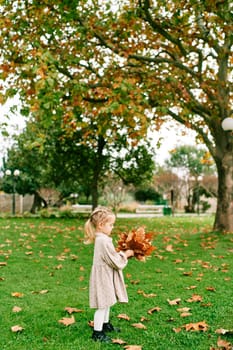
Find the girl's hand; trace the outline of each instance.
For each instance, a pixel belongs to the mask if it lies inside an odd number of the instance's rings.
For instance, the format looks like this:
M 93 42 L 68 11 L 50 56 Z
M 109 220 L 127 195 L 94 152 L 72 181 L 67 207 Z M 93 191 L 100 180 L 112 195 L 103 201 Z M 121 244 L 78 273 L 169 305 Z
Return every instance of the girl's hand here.
M 127 258 L 134 256 L 134 251 L 132 250 L 127 250 L 124 252 Z

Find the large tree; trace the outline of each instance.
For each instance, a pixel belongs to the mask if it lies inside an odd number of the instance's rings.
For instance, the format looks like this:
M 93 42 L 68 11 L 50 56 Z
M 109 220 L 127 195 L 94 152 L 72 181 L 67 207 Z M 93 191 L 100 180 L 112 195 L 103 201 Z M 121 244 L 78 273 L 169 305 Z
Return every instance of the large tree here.
M 233 41 L 231 1 L 193 0 L 138 0 L 124 0 L 112 6 L 110 1 L 69 0 L 43 1 L 25 0 L 12 1 L 2 0 L 1 9 L 5 15 L 0 25 L 3 62 L 1 76 L 5 81 L 6 90 L 1 96 L 1 101 L 18 91 L 24 104 L 23 113 L 31 114 L 50 128 L 57 115 L 63 116 L 65 127 L 70 130 L 94 125 L 97 133 L 112 138 L 117 136 L 116 130 L 127 130 L 129 140 L 144 137 L 149 126 L 159 127 L 168 116 L 196 131 L 200 139 L 208 148 L 216 163 L 219 181 L 218 192 L 218 203 L 214 226 L 215 229 L 233 231 L 233 144 L 232 135 L 222 130 L 221 121 L 230 115 L 232 107 L 232 45 Z

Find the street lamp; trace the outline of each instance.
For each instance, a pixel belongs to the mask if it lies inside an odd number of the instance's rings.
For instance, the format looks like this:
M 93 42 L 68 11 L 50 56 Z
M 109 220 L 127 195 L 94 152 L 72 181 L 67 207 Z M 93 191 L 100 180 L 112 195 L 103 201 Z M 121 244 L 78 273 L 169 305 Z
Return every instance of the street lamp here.
M 9 169 L 7 169 L 5 173 L 7 176 L 12 177 L 13 186 L 12 199 L 12 215 L 15 215 L 15 201 L 16 185 L 16 181 L 19 175 L 20 175 L 20 171 L 17 169 L 16 168 L 13 172 Z
M 204 176 L 199 175 L 197 178 L 197 187 L 198 185 L 197 191 L 198 189 L 197 194 L 197 212 L 199 216 L 200 213 L 200 182 L 202 181 L 203 177 Z
M 224 131 L 233 131 L 233 118 L 229 117 L 225 118 L 222 122 L 222 124 L 221 124 Z

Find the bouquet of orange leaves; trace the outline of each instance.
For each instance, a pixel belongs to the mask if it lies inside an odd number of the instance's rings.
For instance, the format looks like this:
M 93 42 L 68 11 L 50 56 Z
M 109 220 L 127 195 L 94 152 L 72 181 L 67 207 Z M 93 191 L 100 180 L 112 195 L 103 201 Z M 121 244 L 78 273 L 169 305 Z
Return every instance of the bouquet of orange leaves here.
M 152 244 L 153 233 L 145 233 L 145 229 L 143 227 L 139 227 L 139 228 L 131 230 L 129 233 L 120 233 L 118 242 L 116 247 L 117 251 L 125 251 L 129 249 L 134 251 L 134 254 L 135 258 L 141 261 L 145 261 L 147 256 L 150 256 L 155 249 L 156 249 Z

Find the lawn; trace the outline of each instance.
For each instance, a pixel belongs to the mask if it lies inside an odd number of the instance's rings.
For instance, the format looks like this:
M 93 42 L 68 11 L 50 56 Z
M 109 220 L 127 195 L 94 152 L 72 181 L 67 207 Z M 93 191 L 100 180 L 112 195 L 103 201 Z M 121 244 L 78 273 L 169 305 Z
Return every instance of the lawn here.
M 201 350 L 232 349 L 233 339 L 233 300 L 232 295 L 233 269 L 233 235 L 211 232 L 213 217 L 196 217 L 184 218 L 164 217 L 149 219 L 117 219 L 113 237 L 116 242 L 119 232 L 126 232 L 133 228 L 145 226 L 146 232 L 153 232 L 155 250 L 145 263 L 131 258 L 124 272 L 129 298 L 129 304 L 116 304 L 111 310 L 111 320 L 114 325 L 121 328 L 121 333 L 111 335 L 126 342 L 122 344 L 102 344 L 93 342 L 90 338 L 92 330 L 88 323 L 93 319 L 93 312 L 88 305 L 88 282 L 92 259 L 92 245 L 85 246 L 82 241 L 84 221 L 76 219 L 46 219 L 18 218 L 0 219 L 0 289 L 1 303 L 0 326 L 1 331 L 0 350 L 94 350 L 98 349 L 167 350 Z M 123 314 L 128 317 L 118 317 Z

